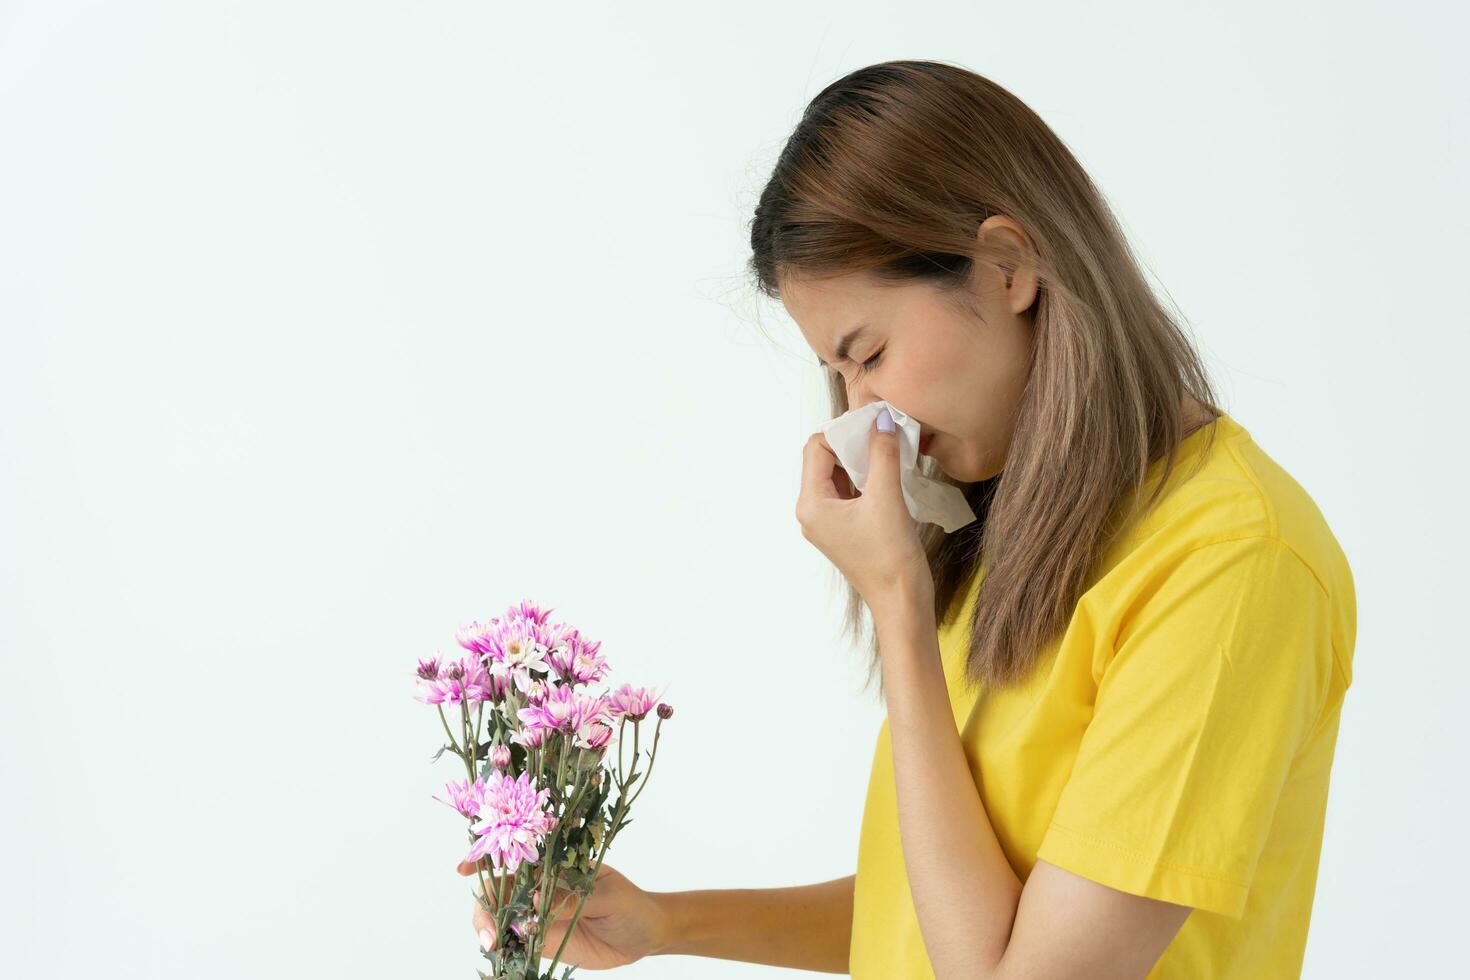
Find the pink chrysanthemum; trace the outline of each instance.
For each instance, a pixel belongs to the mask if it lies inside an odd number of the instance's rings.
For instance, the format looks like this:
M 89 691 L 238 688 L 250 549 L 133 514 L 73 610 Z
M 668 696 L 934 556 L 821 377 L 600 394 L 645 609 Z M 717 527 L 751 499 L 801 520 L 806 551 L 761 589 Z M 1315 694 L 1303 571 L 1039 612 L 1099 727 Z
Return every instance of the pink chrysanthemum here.
M 484 655 L 490 653 L 493 645 L 493 638 L 500 630 L 499 619 L 492 617 L 487 624 L 474 621 L 456 631 L 455 637 L 457 642 L 467 650 Z
M 472 819 L 476 818 L 483 804 L 486 782 L 478 777 L 472 786 L 467 780 L 452 781 L 445 785 L 450 799 L 445 800 L 436 796 L 432 798 L 450 806 L 466 817 Z
M 571 685 L 557 685 L 553 684 L 548 687 L 546 695 L 539 702 L 517 710 L 518 718 L 526 728 L 545 728 L 555 730 L 567 730 L 568 721 L 579 708 L 576 695 Z
M 575 629 L 558 624 L 547 634 L 546 643 L 549 651 L 546 659 L 551 668 L 563 683 L 590 684 L 602 680 L 608 669 L 607 662 L 599 652 L 600 642 L 586 641 Z
M 573 679 L 578 682 L 587 684 L 596 683 L 602 680 L 608 672 L 609 666 L 605 658 L 598 651 L 600 642 L 584 647 L 578 651 L 573 660 L 571 670 Z
M 587 748 L 596 751 L 601 750 L 607 746 L 612 737 L 613 731 L 609 725 L 600 722 L 590 727 L 581 747 Z
M 503 615 L 484 622 L 474 621 L 460 628 L 455 634 L 457 642 L 468 651 L 478 654 L 491 675 L 492 699 L 499 704 L 511 684 L 523 692 L 528 692 L 536 681 L 552 674 L 563 683 L 590 684 L 602 679 L 609 668 L 599 651 L 600 643 L 587 640 L 575 628 L 563 623 L 548 624 L 551 609 L 543 609 L 531 600 L 522 600 L 518 605 L 509 607 Z
M 538 704 L 542 702 L 548 693 L 547 682 L 541 679 L 533 679 L 520 688 L 528 704 Z
M 553 685 L 543 701 L 517 711 L 518 718 L 528 728 L 552 729 L 574 736 L 575 743 L 584 745 L 595 724 L 609 722 L 605 698 L 594 697 L 577 692 L 572 685 Z
M 508 769 L 512 760 L 512 754 L 508 746 L 504 744 L 495 744 L 491 750 L 490 755 L 491 762 L 497 769 L 504 770 Z
M 510 689 L 512 682 L 508 676 L 489 673 L 488 687 L 491 695 L 490 700 L 497 704 L 503 702 L 507 693 Z
M 473 863 L 488 855 L 493 866 L 513 874 L 522 862 L 533 864 L 539 859 L 538 848 L 551 828 L 550 815 L 545 808 L 550 792 L 549 788 L 537 791 L 531 785 L 529 772 L 523 772 L 514 780 L 504 773 L 495 772 L 487 780 L 473 831 L 480 836 L 464 859 Z
M 492 617 L 486 622 L 473 621 L 456 632 L 456 640 L 466 649 L 489 656 L 496 652 L 498 637 L 509 628 L 517 625 L 536 634 L 543 628 L 551 610 L 542 610 L 533 602 L 523 599 L 518 606 L 510 606 L 502 617 Z
M 635 688 L 625 682 L 615 691 L 608 695 L 609 711 L 614 719 L 625 716 L 634 721 L 640 720 L 653 710 L 661 695 L 648 688 Z
M 549 608 L 542 610 L 534 601 L 524 599 L 516 606 L 509 607 L 505 615 L 506 620 L 518 619 L 530 622 L 539 626 L 544 625 L 553 609 Z
M 436 679 L 419 681 L 419 693 L 414 696 L 423 703 L 454 706 L 463 703 L 472 705 L 491 699 L 492 679 L 480 661 L 478 655 L 472 654 L 454 661 L 438 669 Z
M 613 702 L 605 695 L 592 697 L 583 695 L 583 715 L 573 734 L 573 744 L 578 747 L 600 751 L 606 747 L 612 738 L 613 730 L 612 726 L 617 720 Z
M 533 680 L 532 672 L 548 673 L 551 667 L 545 662 L 546 648 L 539 638 L 534 622 L 519 620 L 508 623 L 493 639 L 491 652 L 487 655 L 491 674 L 511 677 L 519 689 L 524 691 Z
M 547 736 L 552 730 L 545 728 L 533 726 L 528 726 L 520 731 L 511 733 L 510 740 L 528 749 L 539 748 L 544 744 Z

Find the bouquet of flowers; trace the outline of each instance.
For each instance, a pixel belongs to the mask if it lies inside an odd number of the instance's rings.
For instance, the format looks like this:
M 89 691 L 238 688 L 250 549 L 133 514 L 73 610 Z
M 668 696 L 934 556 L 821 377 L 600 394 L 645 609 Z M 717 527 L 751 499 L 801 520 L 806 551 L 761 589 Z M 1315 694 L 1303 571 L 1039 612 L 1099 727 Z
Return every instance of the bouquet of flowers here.
M 497 923 L 494 948 L 484 952 L 494 970 L 480 980 L 551 980 L 608 850 L 652 770 L 662 721 L 672 716 L 672 708 L 647 690 L 624 684 L 614 692 L 594 696 L 584 688 L 603 679 L 608 669 L 599 647 L 565 624 L 548 624 L 549 611 L 525 599 L 488 623 L 472 622 L 454 636 L 467 655 L 445 662 L 438 653 L 418 662 L 416 700 L 436 706 L 448 741 L 430 760 L 452 751 L 464 763 L 466 779 L 448 782 L 446 803 L 467 819 L 470 848 L 464 860 L 476 863 L 480 889 L 475 898 Z M 579 897 L 562 942 L 545 974 L 540 973 L 540 939 L 559 888 Z M 651 711 L 658 715 L 645 773 L 638 772 L 640 725 Z M 624 731 L 632 723 L 632 762 L 625 775 L 623 761 Z M 604 762 L 617 727 L 617 769 Z M 573 965 L 566 965 L 562 980 L 571 976 Z

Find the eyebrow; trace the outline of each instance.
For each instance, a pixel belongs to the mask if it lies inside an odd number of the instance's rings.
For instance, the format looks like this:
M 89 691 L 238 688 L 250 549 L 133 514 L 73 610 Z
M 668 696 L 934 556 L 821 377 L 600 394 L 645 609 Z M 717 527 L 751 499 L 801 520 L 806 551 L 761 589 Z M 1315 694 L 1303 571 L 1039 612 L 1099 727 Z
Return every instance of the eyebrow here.
M 840 339 L 836 349 L 836 359 L 839 361 L 848 359 L 849 352 L 853 343 L 864 335 L 869 328 L 869 324 L 863 324 L 850 331 Z M 828 367 L 831 366 L 818 355 L 818 361 L 821 366 Z

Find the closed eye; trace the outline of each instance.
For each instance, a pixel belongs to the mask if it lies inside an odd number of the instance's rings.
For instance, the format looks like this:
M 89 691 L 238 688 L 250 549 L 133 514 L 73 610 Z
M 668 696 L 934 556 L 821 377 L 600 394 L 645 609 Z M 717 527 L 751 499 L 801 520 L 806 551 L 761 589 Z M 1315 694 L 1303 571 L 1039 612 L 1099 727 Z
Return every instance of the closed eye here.
M 876 364 L 884 349 L 881 349 L 860 365 L 859 376 L 865 372 L 871 369 L 874 364 Z

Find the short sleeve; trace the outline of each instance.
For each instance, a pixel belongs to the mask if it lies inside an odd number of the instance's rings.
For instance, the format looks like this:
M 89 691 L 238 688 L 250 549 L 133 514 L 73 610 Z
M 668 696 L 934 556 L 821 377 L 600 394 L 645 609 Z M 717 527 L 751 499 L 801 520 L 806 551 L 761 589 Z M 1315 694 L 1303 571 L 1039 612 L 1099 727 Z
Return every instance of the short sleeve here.
M 1115 889 L 1240 918 L 1256 864 L 1267 839 L 1292 762 L 1323 710 L 1332 668 L 1329 597 L 1305 562 L 1275 537 L 1253 537 L 1202 545 L 1146 575 L 1130 592 L 1097 686 L 1093 711 L 1037 857 Z

